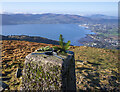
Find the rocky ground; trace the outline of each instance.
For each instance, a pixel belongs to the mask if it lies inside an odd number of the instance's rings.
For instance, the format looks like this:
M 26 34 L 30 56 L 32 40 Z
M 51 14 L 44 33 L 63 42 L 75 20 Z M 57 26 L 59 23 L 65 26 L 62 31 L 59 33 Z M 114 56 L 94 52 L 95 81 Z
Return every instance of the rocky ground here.
M 119 70 L 118 72 L 119 64 L 120 64 L 118 61 L 118 51 L 116 50 L 112 50 L 96 48 L 89 47 L 83 46 L 78 47 L 74 46 L 71 46 L 70 50 L 73 51 L 74 51 L 75 55 L 76 71 L 76 81 L 77 89 L 81 91 L 82 90 L 88 90 L 92 91 L 99 90 L 109 91 L 111 90 L 116 91 L 120 91 L 119 88 L 120 83 Z M 48 44 L 51 48 L 53 45 L 49 44 L 39 43 L 24 41 L 6 40 L 4 40 L 0 43 L 2 43 L 2 59 L 1 63 L 2 67 L 2 74 L 0 77 L 5 84 L 9 85 L 9 89 L 12 90 L 19 90 L 21 82 L 21 76 L 20 78 L 16 78 L 16 72 L 18 68 L 23 69 L 24 59 L 25 61 L 25 56 L 32 52 L 41 47 L 48 46 Z

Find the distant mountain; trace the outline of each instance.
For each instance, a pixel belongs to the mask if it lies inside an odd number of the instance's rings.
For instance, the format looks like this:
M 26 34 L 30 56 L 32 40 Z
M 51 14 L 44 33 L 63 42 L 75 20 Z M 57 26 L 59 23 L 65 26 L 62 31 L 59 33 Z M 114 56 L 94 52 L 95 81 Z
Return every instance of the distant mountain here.
M 95 14 L 90 16 L 85 16 L 90 18 L 93 19 L 118 19 L 117 16 L 110 16 L 99 14 Z
M 62 24 L 75 23 L 84 23 L 82 22 L 86 23 L 84 22 L 88 23 L 87 22 L 92 20 L 89 18 L 76 15 L 61 14 L 55 14 L 48 13 L 44 14 L 3 14 L 2 17 L 2 21 L 3 25 L 8 24 L 55 24 L 62 23 L 60 24 L 64 23 Z
M 100 18 L 100 15 L 93 15 L 91 19 L 91 17 L 86 17 L 77 15 L 61 14 L 55 14 L 47 13 L 45 14 L 2 14 L 2 24 L 5 25 L 20 24 L 76 24 L 91 23 L 113 23 L 114 21 L 114 23 L 118 20 L 116 19 L 107 19 L 109 18 L 105 19 L 99 19 L 98 21 L 97 17 Z M 103 16 L 104 18 L 106 17 L 104 16 Z M 101 16 L 102 18 L 102 15 Z

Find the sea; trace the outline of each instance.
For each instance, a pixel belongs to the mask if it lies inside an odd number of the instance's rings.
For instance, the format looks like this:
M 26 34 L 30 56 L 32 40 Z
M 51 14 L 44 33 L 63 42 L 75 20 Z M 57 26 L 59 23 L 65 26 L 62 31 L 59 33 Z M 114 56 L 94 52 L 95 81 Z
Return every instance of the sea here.
M 34 36 L 38 36 L 54 40 L 59 40 L 60 33 L 61 35 L 62 33 L 65 42 L 67 42 L 69 40 L 71 41 L 71 45 L 77 46 L 81 46 L 83 44 L 79 43 L 79 39 L 86 37 L 86 34 L 94 34 L 94 32 L 91 32 L 93 31 L 87 29 L 84 27 L 80 26 L 77 24 L 20 24 L 18 25 L 3 25 L 2 28 L 2 35 L 6 35 L 4 36 L 11 35 L 23 35 Z

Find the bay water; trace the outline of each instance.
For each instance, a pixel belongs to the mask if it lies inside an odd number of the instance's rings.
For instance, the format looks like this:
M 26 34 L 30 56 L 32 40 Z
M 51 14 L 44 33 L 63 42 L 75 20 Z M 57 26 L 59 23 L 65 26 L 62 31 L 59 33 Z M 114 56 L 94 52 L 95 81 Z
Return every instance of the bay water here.
M 87 29 L 76 24 L 20 24 L 18 25 L 3 25 L 2 28 L 2 35 L 6 35 L 4 36 L 11 35 L 23 35 L 34 36 L 38 36 L 54 40 L 59 40 L 60 33 L 61 34 L 62 34 L 64 38 L 64 40 L 66 43 L 69 39 L 70 40 L 72 45 L 76 46 L 80 46 L 83 44 L 81 44 L 77 41 L 81 38 L 83 38 L 87 35 L 85 34 L 95 34 L 89 30 L 87 30 Z

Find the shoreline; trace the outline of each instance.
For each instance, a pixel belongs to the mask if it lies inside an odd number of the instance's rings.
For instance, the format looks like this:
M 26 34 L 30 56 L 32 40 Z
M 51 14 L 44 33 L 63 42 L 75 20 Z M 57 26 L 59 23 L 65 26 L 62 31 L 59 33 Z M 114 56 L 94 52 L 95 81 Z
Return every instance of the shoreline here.
M 48 44 L 59 45 L 59 41 L 46 38 L 38 36 L 34 36 L 24 35 L 10 35 L 4 36 L 6 35 L 0 35 L 0 36 L 2 39 L 0 40 L 14 40 L 27 41 L 31 42 L 44 43 Z M 71 44 L 71 46 L 85 46 L 83 43 L 83 42 L 88 41 L 89 38 L 87 37 L 88 35 L 87 33 L 86 36 L 75 41 L 78 42 L 79 45 L 75 45 Z
M 86 30 L 88 30 L 92 33 L 88 34 L 86 34 L 86 36 L 82 38 L 79 39 L 78 42 L 79 43 L 83 45 L 84 46 L 86 46 L 85 43 L 92 42 L 96 41 L 88 35 L 95 34 L 96 34 L 94 31 L 90 30 L 89 26 L 86 25 L 88 24 L 80 24 L 77 26 L 82 27 Z
M 73 27 L 72 28 L 70 24 L 67 25 L 69 26 L 64 26 L 70 28 L 70 31 L 69 31 L 69 28 L 67 32 L 65 31 L 64 31 L 63 34 L 63 35 L 66 34 L 68 35 L 66 36 L 69 36 L 69 38 L 67 37 L 67 40 L 65 37 L 65 42 L 67 42 L 69 40 L 72 42 L 71 45 L 76 46 L 82 46 L 84 45 L 78 42 L 80 38 L 81 39 L 82 37 L 86 37 L 87 34 L 92 34 L 94 33 L 90 30 L 85 29 L 87 28 L 81 26 L 80 28 L 79 24 L 75 24 L 75 27 L 79 29 L 75 29 L 75 30 L 79 30 L 77 31 L 71 31 L 73 32 L 69 34 L 66 33 L 69 32 L 72 30 L 74 29 L 74 27 L 74 26 L 72 23 Z M 5 36 L 9 39 L 11 40 L 12 39 L 18 40 L 16 39 L 21 40 L 26 40 L 31 41 L 32 40 L 33 42 L 33 39 L 35 43 L 36 41 L 35 39 L 39 40 L 37 39 L 42 36 L 42 34 L 47 33 L 45 32 L 41 33 L 41 36 L 40 33 L 39 35 L 35 35 L 38 34 L 37 32 L 34 36 L 33 34 L 32 36 L 32 32 L 29 36 L 29 33 L 24 35 L 24 33 L 26 32 L 22 32 L 19 34 L 15 34 L 15 36 L 13 32 L 15 31 L 10 32 L 12 33 L 6 33 L 8 32 L 4 31 L 4 36 Z M 52 38 L 55 38 L 55 39 L 53 39 L 53 40 L 58 42 L 59 39 L 56 39 L 56 38 L 57 37 L 51 37 L 50 39 L 50 37 L 46 35 L 45 37 L 45 35 L 41 38 L 45 38 L 51 40 L 52 40 Z M 29 38 L 29 37 L 32 38 L 30 37 L 34 37 L 35 38 L 30 40 Z M 42 41 L 37 41 L 37 42 L 41 42 Z M 80 32 L 81 29 L 83 31 Z M 25 35 L 27 38 L 24 37 Z M 65 28 L 63 29 L 66 30 Z M 54 34 L 56 31 L 55 29 L 55 31 Z M 58 30 L 59 31 L 61 31 L 59 33 L 62 31 Z M 18 37 L 21 36 L 22 36 L 22 37 Z M 30 31 L 32 31 L 31 29 Z M 50 33 L 49 31 L 48 33 Z M 21 35 L 22 33 L 23 35 Z M 34 31 L 33 33 L 34 34 Z M 14 35 L 11 35 L 12 34 Z M 23 39 L 24 38 L 26 39 Z

